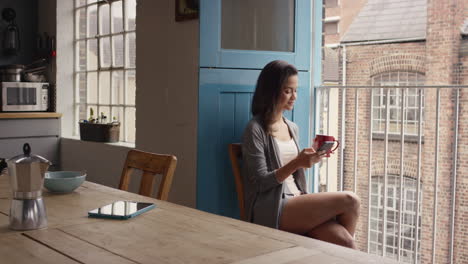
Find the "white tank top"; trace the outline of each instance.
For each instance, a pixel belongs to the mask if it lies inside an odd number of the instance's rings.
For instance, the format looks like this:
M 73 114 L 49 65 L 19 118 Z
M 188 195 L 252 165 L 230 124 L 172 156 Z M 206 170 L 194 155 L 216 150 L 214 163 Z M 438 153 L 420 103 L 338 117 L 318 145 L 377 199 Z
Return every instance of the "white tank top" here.
M 283 167 L 285 165 L 295 158 L 298 154 L 298 150 L 296 145 L 293 139 L 292 138 L 288 141 L 282 141 L 275 138 L 275 140 L 279 148 L 279 152 L 280 160 Z M 284 193 L 291 194 L 295 196 L 297 196 L 301 194 L 301 193 L 296 184 L 293 175 L 289 175 L 284 181 L 285 185 Z

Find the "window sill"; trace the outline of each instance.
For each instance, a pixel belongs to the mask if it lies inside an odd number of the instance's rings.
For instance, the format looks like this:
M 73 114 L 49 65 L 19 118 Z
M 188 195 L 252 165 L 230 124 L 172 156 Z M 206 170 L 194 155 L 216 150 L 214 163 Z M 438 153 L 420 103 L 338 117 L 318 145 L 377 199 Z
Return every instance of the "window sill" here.
M 133 149 L 135 148 L 135 144 L 134 143 L 124 142 L 117 142 L 113 143 L 105 142 L 85 141 L 82 141 L 79 136 L 72 136 L 68 137 L 63 137 L 61 138 L 67 139 L 89 143 L 99 144 L 103 144 L 113 146 L 129 148 Z
M 404 135 L 404 142 L 411 143 L 418 143 L 418 139 L 419 140 L 417 135 Z M 401 138 L 401 135 L 399 134 L 388 134 L 388 140 L 390 141 L 394 141 L 399 142 Z M 372 137 L 373 140 L 384 140 L 385 138 L 385 134 L 383 133 L 379 133 L 373 132 Z M 424 144 L 424 136 L 422 136 L 421 139 L 421 144 Z

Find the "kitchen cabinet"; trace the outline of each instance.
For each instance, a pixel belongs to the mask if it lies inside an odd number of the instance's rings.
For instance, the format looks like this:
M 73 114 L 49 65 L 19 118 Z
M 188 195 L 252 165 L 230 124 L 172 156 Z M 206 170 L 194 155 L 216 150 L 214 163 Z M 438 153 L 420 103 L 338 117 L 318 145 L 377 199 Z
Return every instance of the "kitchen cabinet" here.
M 59 165 L 59 151 L 61 118 L 61 114 L 55 113 L 38 112 L 36 113 L 0 113 L 0 158 L 10 158 L 21 153 L 23 144 L 27 142 L 31 145 L 32 153 L 45 157 L 53 163 L 52 169 L 58 169 Z

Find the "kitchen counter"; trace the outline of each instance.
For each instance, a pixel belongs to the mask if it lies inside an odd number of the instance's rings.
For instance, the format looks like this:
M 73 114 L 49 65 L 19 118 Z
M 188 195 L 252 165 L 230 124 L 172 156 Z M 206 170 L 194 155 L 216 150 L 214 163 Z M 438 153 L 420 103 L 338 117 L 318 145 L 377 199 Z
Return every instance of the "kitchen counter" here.
M 55 168 L 60 167 L 58 154 L 61 131 L 61 120 L 62 114 L 53 112 L 13 112 L 9 113 L 0 113 L 0 158 L 10 158 L 17 155 L 22 152 L 22 147 L 25 143 L 29 143 L 32 149 L 32 153 L 43 156 L 54 164 Z

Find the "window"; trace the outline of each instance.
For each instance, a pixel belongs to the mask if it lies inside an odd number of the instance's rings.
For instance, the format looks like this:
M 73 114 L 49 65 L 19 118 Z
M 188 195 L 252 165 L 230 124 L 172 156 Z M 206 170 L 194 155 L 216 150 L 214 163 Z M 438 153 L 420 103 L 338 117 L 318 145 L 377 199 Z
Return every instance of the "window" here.
M 324 26 L 324 31 L 326 35 L 338 34 L 338 21 L 333 21 L 329 22 L 325 21 Z
M 372 86 L 410 86 L 423 85 L 426 77 L 422 74 L 413 72 L 403 72 L 397 71 L 380 74 L 372 77 Z M 403 121 L 405 125 L 404 129 L 406 135 L 418 135 L 419 117 L 419 89 L 415 88 L 408 88 L 405 97 L 405 113 Z M 374 89 L 373 100 L 373 129 L 374 133 L 385 133 L 386 113 L 386 97 L 387 89 L 383 88 L 378 89 Z M 388 130 L 389 134 L 400 134 L 402 121 L 401 118 L 401 98 L 403 89 L 396 89 L 394 88 L 389 90 L 389 126 Z M 423 105 L 422 103 L 423 114 L 421 119 L 422 123 L 424 119 L 424 90 L 421 90 L 423 98 Z
M 416 188 L 417 180 L 411 178 L 405 177 L 403 181 L 403 190 L 402 211 L 399 207 L 400 191 L 400 177 L 395 175 L 388 175 L 387 186 L 387 203 L 386 211 L 387 215 L 386 226 L 386 256 L 397 259 L 398 249 L 398 244 L 401 243 L 401 261 L 410 263 L 414 260 L 415 242 L 416 220 L 416 205 L 417 201 Z M 370 233 L 370 239 L 369 244 L 371 253 L 382 255 L 382 244 L 383 195 L 383 177 L 379 176 L 373 176 L 371 186 L 371 219 L 369 231 Z M 421 209 L 422 195 L 420 191 L 419 217 L 418 234 L 418 245 L 420 245 L 421 227 Z M 398 224 L 400 213 L 402 216 L 400 242 L 398 238 L 399 229 Z M 420 252 L 418 247 L 418 254 Z
M 324 1 L 325 3 L 325 7 L 328 8 L 333 8 L 338 6 L 338 0 L 326 0 Z
M 87 119 L 90 108 L 94 108 L 95 118 L 102 112 L 112 121 L 114 117 L 121 122 L 120 141 L 135 142 L 135 101 L 136 85 L 135 81 L 136 71 L 135 59 L 136 55 L 136 48 L 135 44 L 136 36 L 135 26 L 136 10 L 136 0 L 109 0 L 105 1 L 91 0 L 75 0 L 74 18 L 75 24 L 75 35 L 74 39 L 75 57 L 74 77 L 75 81 L 75 134 L 78 134 L 78 120 Z

